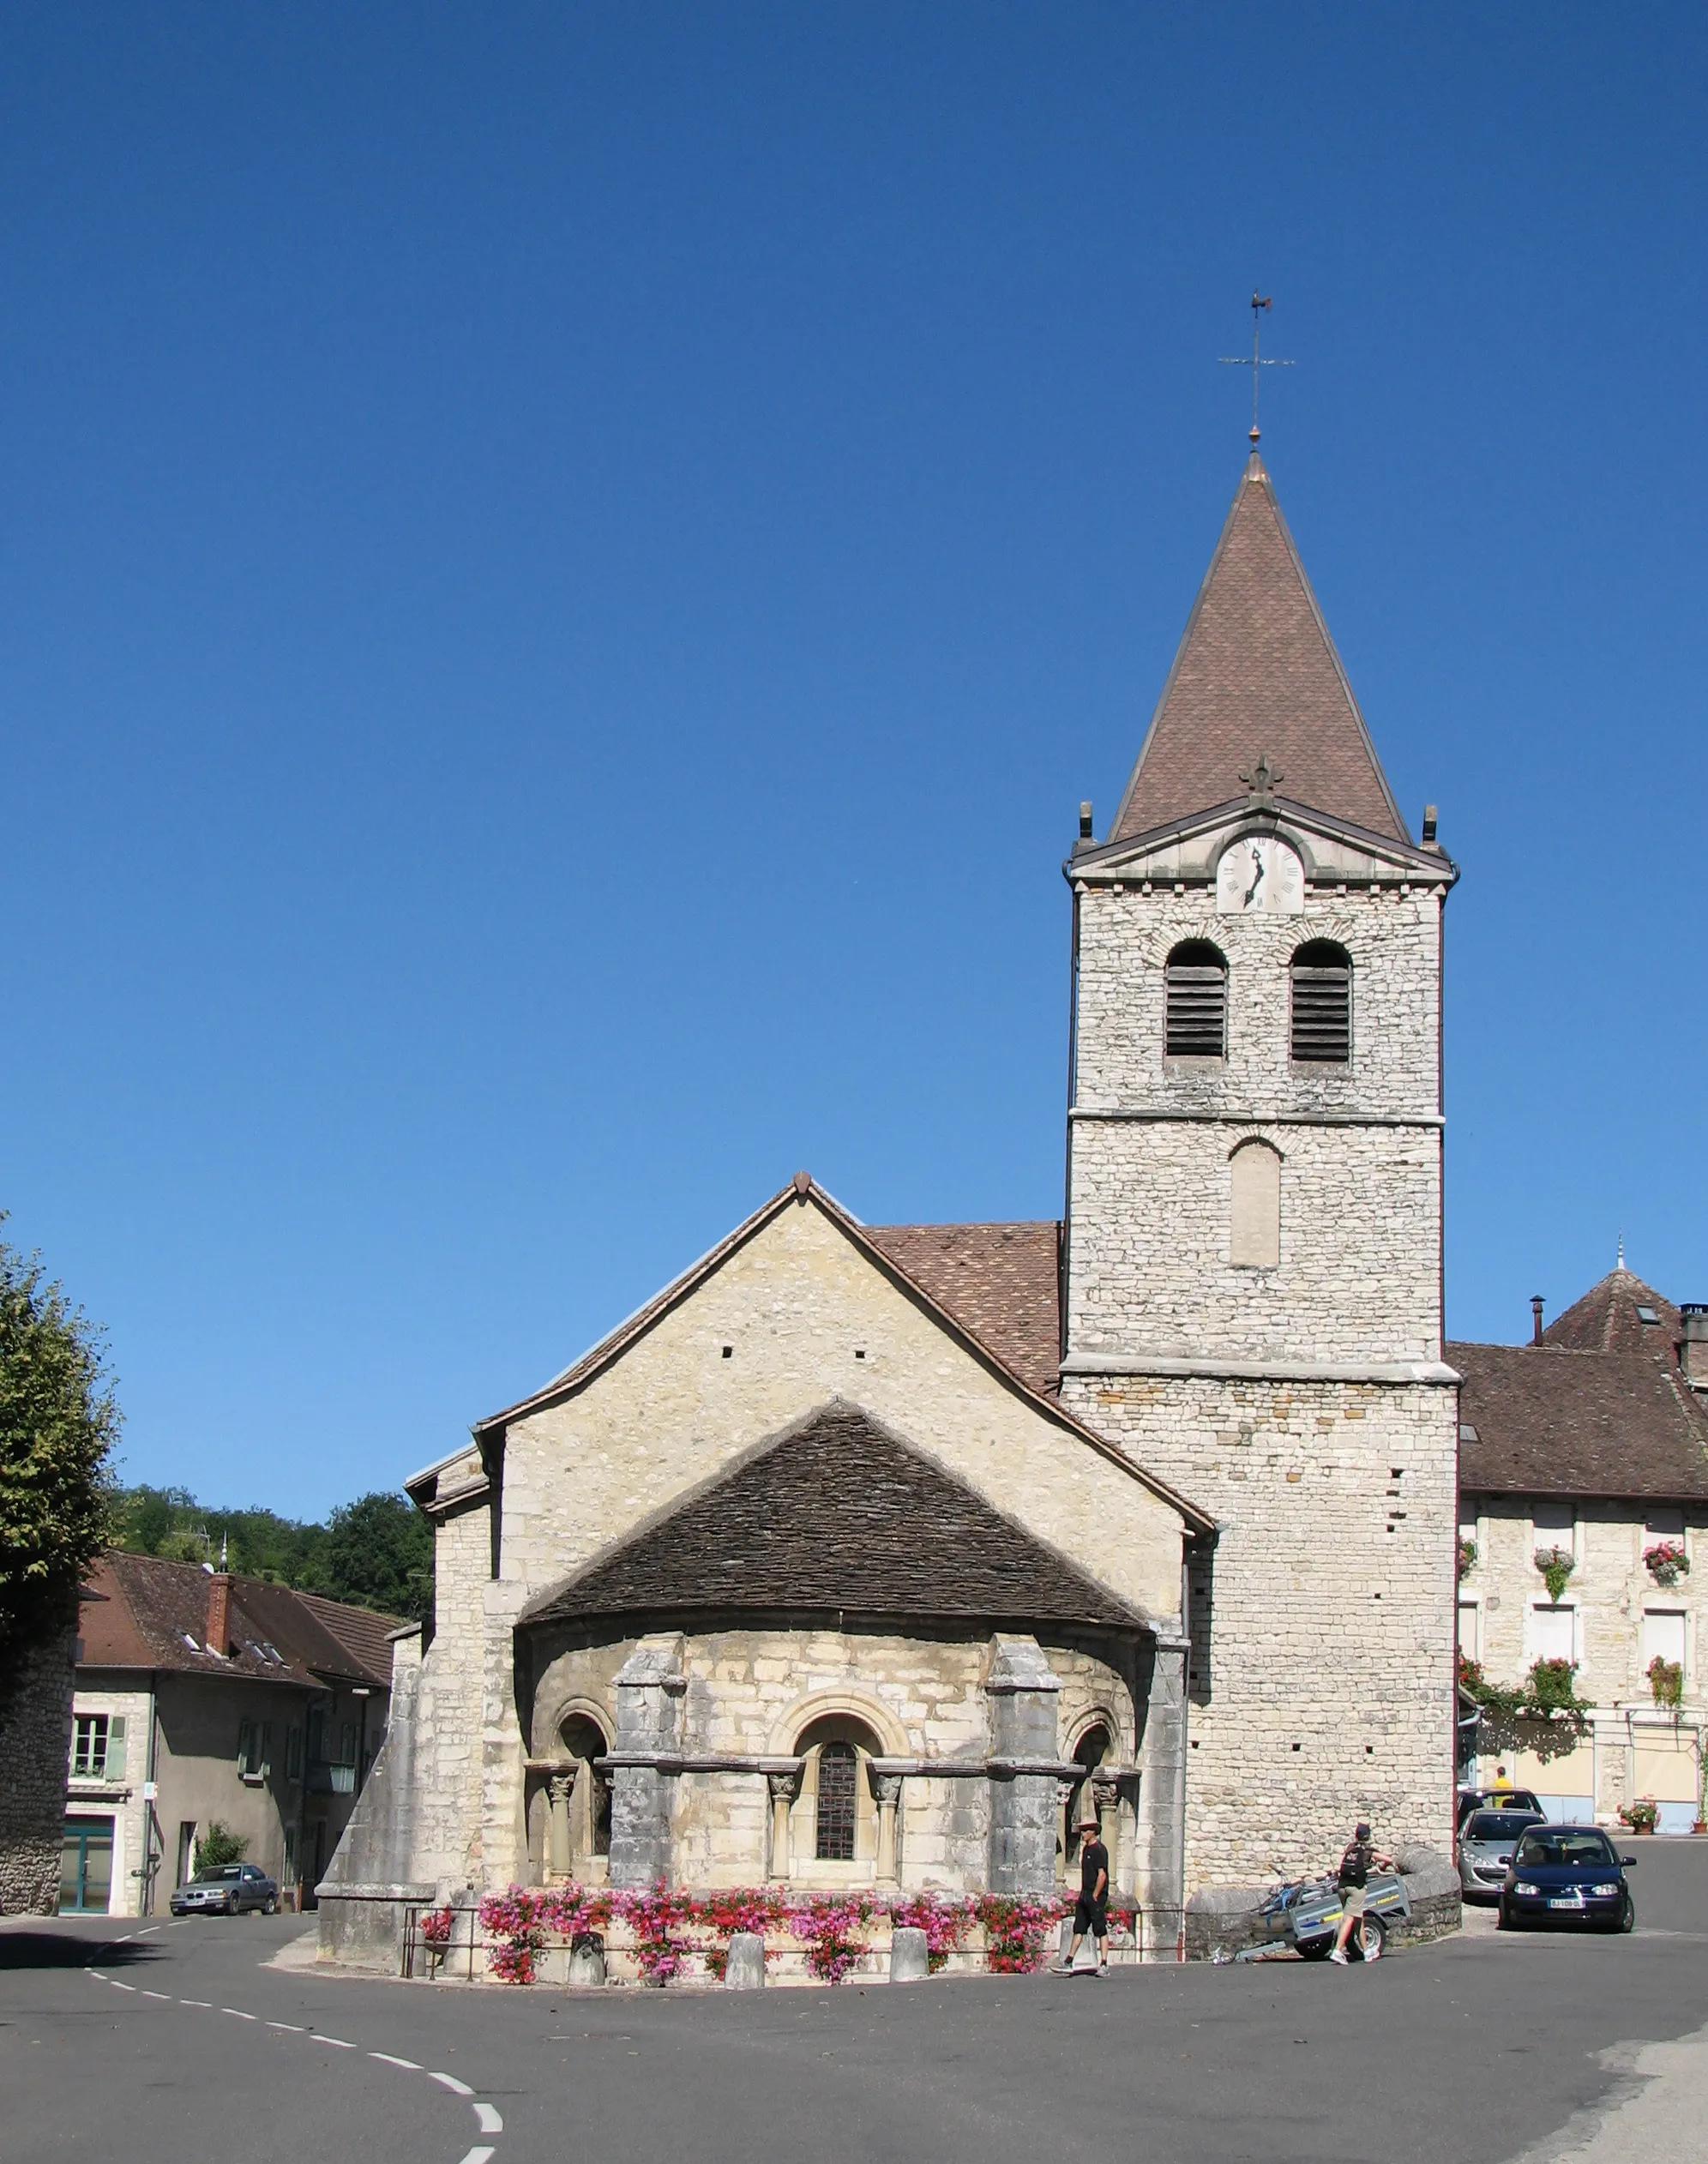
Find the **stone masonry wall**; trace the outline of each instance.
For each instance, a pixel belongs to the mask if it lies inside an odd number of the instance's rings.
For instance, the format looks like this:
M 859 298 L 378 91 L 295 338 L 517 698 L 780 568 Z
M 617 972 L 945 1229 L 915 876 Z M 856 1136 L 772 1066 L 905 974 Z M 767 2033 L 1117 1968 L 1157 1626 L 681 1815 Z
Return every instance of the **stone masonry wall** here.
M 64 1806 L 69 1768 L 74 1675 L 69 1638 L 51 1643 L 28 1660 L 17 1688 L 0 1711 L 0 1914 L 52 1915 L 58 1906 Z
M 1187 1887 L 1250 1884 L 1326 1867 L 1338 1858 L 1356 1816 L 1368 1816 L 1383 1845 L 1450 1848 L 1453 1812 L 1453 1605 L 1457 1394 L 1449 1387 L 1133 1378 L 1068 1383 L 1064 1392 L 1086 1417 L 1215 1514 L 1221 1530 L 1212 1559 L 1193 1567 L 1193 1682 L 1187 1770 Z

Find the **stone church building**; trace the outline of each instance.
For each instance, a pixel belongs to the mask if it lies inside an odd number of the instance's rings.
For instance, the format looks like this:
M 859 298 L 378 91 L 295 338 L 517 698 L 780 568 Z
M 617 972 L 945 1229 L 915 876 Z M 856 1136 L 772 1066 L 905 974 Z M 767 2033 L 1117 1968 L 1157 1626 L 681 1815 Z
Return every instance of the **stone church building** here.
M 1060 1223 L 868 1226 L 803 1173 L 556 1380 L 477 1426 L 469 1446 L 407 1484 L 437 1530 L 437 1608 L 429 1632 L 399 1640 L 389 1736 L 322 1893 L 328 1949 L 387 1940 L 404 1902 L 533 1882 L 1048 1890 L 1069 1866 L 1081 1806 L 1101 1817 L 1118 1890 L 1145 1910 L 1146 1947 L 1173 1954 L 1192 1894 L 1326 1866 L 1364 1814 L 1387 1847 L 1449 1848 L 1454 1807 L 1457 1380 L 1442 1347 L 1442 911 L 1456 875 L 1426 814 L 1420 845 L 1400 815 L 1261 462 L 1254 448 L 1122 801 L 1102 841 L 1085 806 L 1067 873 L 1073 919 L 1066 1206 Z

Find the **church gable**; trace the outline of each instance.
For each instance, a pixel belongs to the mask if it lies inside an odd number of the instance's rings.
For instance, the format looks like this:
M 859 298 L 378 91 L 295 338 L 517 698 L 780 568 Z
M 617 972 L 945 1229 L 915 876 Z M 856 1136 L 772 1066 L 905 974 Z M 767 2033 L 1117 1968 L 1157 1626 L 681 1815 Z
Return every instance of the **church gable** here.
M 747 1458 L 526 1609 L 522 1622 L 719 1610 L 851 1611 L 866 1616 L 971 1620 L 983 1627 L 1005 1623 L 1094 1624 L 1125 1630 L 1148 1627 L 1147 1619 L 853 1404 L 832 1403 Z

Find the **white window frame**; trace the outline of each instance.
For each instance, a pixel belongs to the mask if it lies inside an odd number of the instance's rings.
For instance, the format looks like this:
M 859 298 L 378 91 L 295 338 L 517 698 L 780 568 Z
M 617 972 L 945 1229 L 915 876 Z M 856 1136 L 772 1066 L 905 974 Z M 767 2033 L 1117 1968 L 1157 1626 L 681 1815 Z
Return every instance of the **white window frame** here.
M 1644 1603 L 1639 1644 L 1639 1668 L 1646 1685 L 1648 1663 L 1655 1656 L 1648 1649 L 1649 1620 L 1651 1616 L 1678 1616 L 1681 1620 L 1682 1662 L 1686 1689 L 1692 1686 L 1694 1672 L 1693 1616 L 1690 1608 L 1673 1603 L 1664 1604 L 1657 1601 L 1648 1601 Z
M 1538 1614 L 1567 1615 L 1571 1620 L 1572 1650 L 1568 1656 L 1574 1664 L 1581 1668 L 1583 1661 L 1583 1635 L 1581 1609 L 1578 1602 L 1568 1599 L 1555 1604 L 1544 1599 L 1532 1599 L 1529 1604 L 1526 1632 L 1528 1641 L 1525 1662 L 1526 1668 L 1538 1659 L 1560 1657 L 1543 1651 L 1535 1620 Z
M 92 1713 L 75 1713 L 70 1775 L 73 1779 L 99 1782 L 106 1779 L 106 1768 L 111 1717 L 105 1712 Z M 88 1746 L 98 1741 L 98 1752 Z
M 1458 1598 L 1457 1613 L 1459 1651 L 1463 1656 L 1480 1662 L 1482 1656 L 1482 1603 L 1479 1596 L 1465 1596 L 1462 1591 Z M 1464 1625 L 1467 1610 L 1471 1617 L 1471 1642 L 1467 1643 Z

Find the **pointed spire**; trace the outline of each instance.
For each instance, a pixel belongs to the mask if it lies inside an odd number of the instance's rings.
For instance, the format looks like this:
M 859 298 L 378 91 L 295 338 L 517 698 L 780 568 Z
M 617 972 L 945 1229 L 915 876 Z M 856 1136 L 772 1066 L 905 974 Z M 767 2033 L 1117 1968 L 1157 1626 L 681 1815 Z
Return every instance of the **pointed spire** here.
M 1110 838 L 1122 840 L 1230 802 L 1245 793 L 1241 777 L 1261 754 L 1284 773 L 1287 799 L 1398 841 L 1410 840 L 1257 450 L 1253 449 Z

